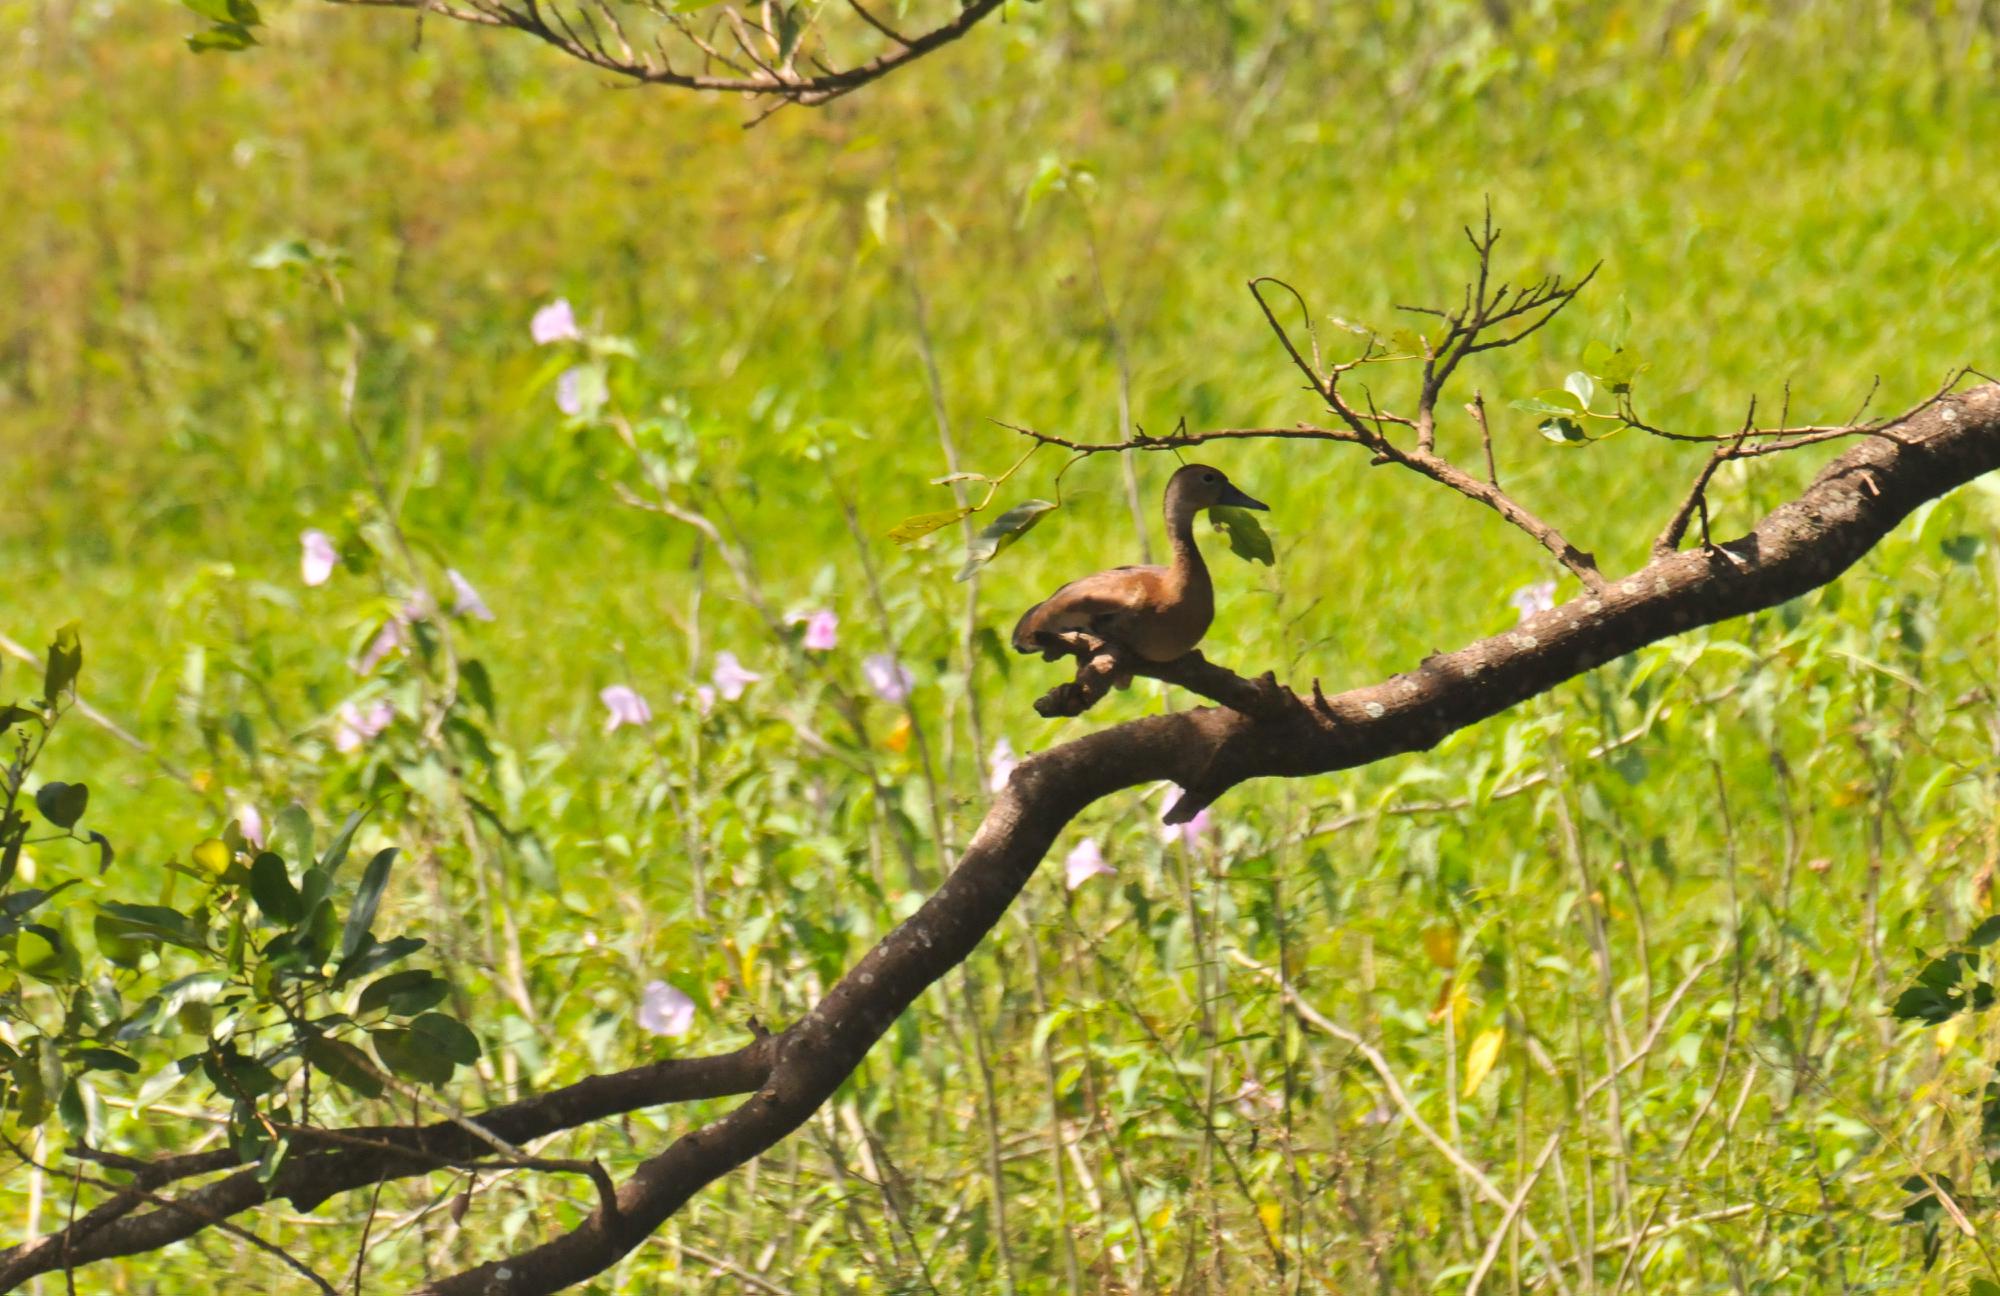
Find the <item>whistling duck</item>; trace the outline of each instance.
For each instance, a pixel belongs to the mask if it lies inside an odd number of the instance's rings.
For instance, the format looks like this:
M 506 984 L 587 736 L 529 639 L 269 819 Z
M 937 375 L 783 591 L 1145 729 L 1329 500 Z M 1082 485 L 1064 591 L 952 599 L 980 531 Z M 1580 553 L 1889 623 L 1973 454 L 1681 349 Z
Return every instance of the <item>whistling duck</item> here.
M 1065 585 L 1023 615 L 1013 631 L 1013 647 L 1020 652 L 1059 656 L 1053 636 L 1066 631 L 1082 631 L 1119 645 L 1150 662 L 1170 662 L 1193 649 L 1211 624 L 1214 608 L 1213 585 L 1194 538 L 1195 514 L 1216 505 L 1266 511 L 1268 507 L 1233 485 L 1219 469 L 1192 463 L 1176 471 L 1165 491 L 1164 512 L 1174 560 L 1169 566 L 1125 566 L 1091 575 Z

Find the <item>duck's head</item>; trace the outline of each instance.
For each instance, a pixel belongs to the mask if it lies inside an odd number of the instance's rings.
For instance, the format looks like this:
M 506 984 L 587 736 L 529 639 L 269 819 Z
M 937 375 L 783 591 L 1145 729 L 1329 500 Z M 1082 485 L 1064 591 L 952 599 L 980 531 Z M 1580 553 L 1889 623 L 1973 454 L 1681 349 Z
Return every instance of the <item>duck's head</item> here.
M 1217 506 L 1223 506 L 1267 511 L 1269 506 L 1253 498 L 1232 483 L 1221 470 L 1202 464 L 1188 464 L 1178 470 L 1170 480 L 1166 494 L 1167 509 L 1171 512 L 1193 512 Z

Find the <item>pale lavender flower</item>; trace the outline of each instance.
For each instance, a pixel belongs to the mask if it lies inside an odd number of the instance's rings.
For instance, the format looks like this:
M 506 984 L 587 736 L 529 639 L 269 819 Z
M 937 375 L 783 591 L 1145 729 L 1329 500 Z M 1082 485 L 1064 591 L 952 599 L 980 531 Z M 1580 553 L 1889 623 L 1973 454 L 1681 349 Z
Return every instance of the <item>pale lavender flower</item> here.
M 351 703 L 344 704 L 337 713 L 333 741 L 336 750 L 344 753 L 354 751 L 377 736 L 393 722 L 395 715 L 394 707 L 385 700 L 377 700 L 365 712 Z
M 394 619 L 384 624 L 365 650 L 349 664 L 356 674 L 367 675 L 392 653 L 398 650 L 403 644 L 403 633 L 401 625 Z
M 613 685 L 600 690 L 600 698 L 608 710 L 607 733 L 615 730 L 623 724 L 642 725 L 650 723 L 653 717 L 649 706 L 643 697 L 630 687 L 623 685 Z
M 740 698 L 749 684 L 760 681 L 763 677 L 744 668 L 734 653 L 729 651 L 722 651 L 715 654 L 712 681 L 720 696 L 725 700 L 734 701 Z
M 995 743 L 988 756 L 989 776 L 988 783 L 989 791 L 996 794 L 1003 791 L 1019 763 L 1014 749 L 1009 741 L 1003 737 Z
M 583 406 L 581 387 L 581 371 L 574 367 L 564 371 L 558 378 L 555 399 L 559 410 L 565 415 L 576 416 L 582 412 Z
M 647 1033 L 674 1038 L 686 1034 L 693 1028 L 696 1006 L 692 998 L 682 991 L 659 979 L 646 984 L 636 1016 L 637 1025 Z
M 266 841 L 264 824 L 260 814 L 254 805 L 245 803 L 238 806 L 234 816 L 244 841 L 253 848 L 261 849 Z
M 454 615 L 490 622 L 495 620 L 495 616 L 478 592 L 464 576 L 455 569 L 447 569 L 446 576 L 455 596 L 452 611 Z
M 1087 838 L 1078 843 L 1067 855 L 1065 861 L 1065 878 L 1067 890 L 1073 891 L 1094 876 L 1114 876 L 1116 870 L 1106 862 L 1097 841 Z
M 697 685 L 694 690 L 694 694 L 700 714 L 704 717 L 708 716 L 713 710 L 717 697 L 716 691 L 711 685 Z
M 308 529 L 301 533 L 301 575 L 304 585 L 315 587 L 326 582 L 340 559 L 329 534 L 317 529 Z
M 837 645 L 838 617 L 832 610 L 820 610 L 809 613 L 797 613 L 788 618 L 788 624 L 805 624 L 806 628 L 802 643 L 805 649 L 813 651 L 832 651 Z
M 565 298 L 559 298 L 536 311 L 531 321 L 531 336 L 536 345 L 543 345 L 565 341 L 578 341 L 582 339 L 571 305 Z
M 913 674 L 891 654 L 881 653 L 867 656 L 862 663 L 864 678 L 876 696 L 886 702 L 901 703 L 909 698 L 915 683 Z
M 1518 611 L 1520 621 L 1524 622 L 1535 614 L 1550 610 L 1554 607 L 1555 579 L 1546 579 L 1523 587 L 1512 594 L 1507 602 Z

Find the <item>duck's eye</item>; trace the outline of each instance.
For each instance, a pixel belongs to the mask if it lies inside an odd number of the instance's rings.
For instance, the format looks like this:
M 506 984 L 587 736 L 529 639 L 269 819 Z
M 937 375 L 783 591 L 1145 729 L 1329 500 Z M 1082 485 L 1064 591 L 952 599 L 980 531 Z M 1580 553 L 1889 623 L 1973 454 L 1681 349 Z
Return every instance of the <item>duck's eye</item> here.
M 1205 483 L 1213 484 L 1219 480 L 1217 474 L 1212 473 L 1204 474 L 1203 479 Z

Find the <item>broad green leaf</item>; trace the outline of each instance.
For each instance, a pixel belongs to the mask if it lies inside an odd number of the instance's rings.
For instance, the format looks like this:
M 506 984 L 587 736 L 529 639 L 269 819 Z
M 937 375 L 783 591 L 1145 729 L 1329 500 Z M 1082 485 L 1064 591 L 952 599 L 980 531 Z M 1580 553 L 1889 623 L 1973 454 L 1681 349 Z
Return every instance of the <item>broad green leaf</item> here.
M 410 1029 L 387 1027 L 370 1032 L 371 1042 L 380 1061 L 391 1073 L 403 1079 L 431 1085 L 443 1085 L 451 1080 L 456 1065 L 433 1037 Z
M 189 49 L 197 54 L 209 52 L 237 52 L 255 46 L 259 43 L 248 28 L 235 25 L 219 25 L 186 37 L 186 43 Z
M 367 1098 L 379 1098 L 385 1089 L 375 1068 L 360 1049 L 347 1042 L 326 1037 L 315 1037 L 304 1043 L 303 1054 L 306 1060 L 339 1085 Z
M 1511 401 L 1511 408 L 1533 414 L 1564 416 L 1574 416 L 1584 412 L 1567 392 L 1543 392 L 1532 398 L 1522 398 Z
M 390 847 L 377 853 L 365 868 L 342 935 L 340 951 L 342 957 L 354 955 L 370 938 L 370 928 L 377 912 L 391 866 L 398 852 L 398 848 Z
M 1227 533 L 1231 551 L 1241 558 L 1266 565 L 1274 565 L 1275 554 L 1272 542 L 1253 511 L 1233 507 L 1215 507 L 1209 511 L 1218 529 Z
M 185 6 L 198 15 L 216 24 L 248 27 L 261 25 L 261 16 L 252 0 L 181 0 Z
M 965 563 L 954 579 L 961 582 L 967 580 L 981 567 L 992 560 L 999 553 L 1016 542 L 1059 505 L 1044 500 L 1031 499 L 1009 509 L 977 533 L 968 546 Z
M 1559 444 L 1577 445 L 1587 442 L 1589 438 L 1583 428 L 1575 419 L 1568 417 L 1559 417 L 1545 420 L 1538 425 L 1538 430 L 1546 439 Z
M 452 1018 L 438 1012 L 426 1012 L 411 1022 L 411 1029 L 431 1040 L 442 1053 L 458 1065 L 472 1065 L 478 1061 L 481 1051 L 477 1038 L 466 1026 Z
M 1575 396 L 1581 409 L 1588 410 L 1595 393 L 1595 384 L 1590 374 L 1582 371 L 1574 371 L 1565 378 L 1564 389 Z
M 141 1070 L 138 1062 L 122 1052 L 102 1047 L 84 1047 L 76 1050 L 72 1057 L 85 1070 L 108 1070 L 128 1074 L 136 1074 Z
M 320 867 L 328 877 L 334 876 L 344 861 L 353 836 L 365 814 L 364 810 L 357 810 L 350 813 L 328 846 L 325 855 L 319 860 Z
M 145 1082 L 134 1097 L 132 1111 L 135 1116 L 168 1093 L 199 1067 L 202 1058 L 197 1054 L 191 1054 L 167 1065 Z
M 48 651 L 45 670 L 43 700 L 48 706 L 54 706 L 63 692 L 72 690 L 82 664 L 82 650 L 80 642 L 80 622 L 72 621 L 59 628 Z
M 373 941 L 342 960 L 333 979 L 336 987 L 368 975 L 392 964 L 426 947 L 427 943 L 424 939 L 407 936 L 398 936 L 386 941 Z
M 443 1001 L 448 991 L 448 985 L 433 972 L 423 969 L 409 969 L 379 978 L 363 989 L 357 1001 L 356 1012 L 363 1015 L 385 1009 L 399 1016 L 410 1016 L 424 1011 Z
M 273 922 L 287 926 L 297 923 L 305 914 L 299 893 L 292 883 L 284 859 L 268 851 L 257 856 L 251 868 L 250 891 L 260 910 Z
M 72 828 L 82 816 L 88 804 L 89 791 L 86 785 L 79 783 L 48 782 L 35 793 L 35 804 L 45 818 L 57 826 L 66 829 Z
M 887 533 L 887 537 L 899 545 L 906 545 L 958 521 L 970 513 L 971 509 L 953 509 L 916 515 L 907 518 Z

